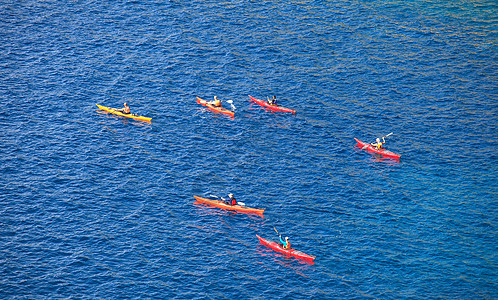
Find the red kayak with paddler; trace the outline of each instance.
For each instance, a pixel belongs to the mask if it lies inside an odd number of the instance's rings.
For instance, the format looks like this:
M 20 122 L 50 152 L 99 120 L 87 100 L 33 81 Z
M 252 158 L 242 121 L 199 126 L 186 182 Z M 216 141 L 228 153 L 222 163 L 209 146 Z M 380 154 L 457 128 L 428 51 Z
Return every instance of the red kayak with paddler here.
M 296 112 L 295 110 L 291 109 L 275 104 L 276 103 L 276 99 L 270 99 L 267 101 L 262 100 L 255 98 L 250 95 L 248 95 L 252 101 L 260 105 L 261 106 L 273 111 L 280 112 L 289 112 L 295 114 Z M 272 102 L 273 104 L 269 103 Z
M 390 151 L 383 148 L 383 144 L 385 143 L 385 138 L 388 137 L 394 133 L 390 133 L 382 138 L 382 142 L 379 137 L 375 140 L 377 141 L 373 143 L 369 143 L 363 142 L 356 138 L 354 138 L 361 150 L 365 150 L 383 155 L 390 158 L 396 159 L 400 159 L 401 155 Z
M 314 263 L 315 256 L 307 254 L 295 249 L 291 248 L 290 242 L 288 237 L 282 240 L 281 236 L 275 228 L 274 228 L 279 236 L 281 244 L 264 238 L 263 238 L 258 235 L 256 235 L 260 242 L 262 244 L 277 252 L 304 260 L 310 263 Z

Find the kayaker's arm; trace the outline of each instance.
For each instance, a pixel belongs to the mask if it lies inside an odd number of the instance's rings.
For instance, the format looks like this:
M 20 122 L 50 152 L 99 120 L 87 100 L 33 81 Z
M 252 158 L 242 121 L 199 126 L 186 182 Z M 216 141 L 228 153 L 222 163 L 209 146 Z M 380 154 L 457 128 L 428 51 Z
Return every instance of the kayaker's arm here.
M 286 240 L 284 240 L 286 241 L 282 240 L 281 235 L 279 235 L 279 238 L 283 248 L 285 249 L 289 249 L 290 248 L 289 245 L 288 239 L 286 236 Z

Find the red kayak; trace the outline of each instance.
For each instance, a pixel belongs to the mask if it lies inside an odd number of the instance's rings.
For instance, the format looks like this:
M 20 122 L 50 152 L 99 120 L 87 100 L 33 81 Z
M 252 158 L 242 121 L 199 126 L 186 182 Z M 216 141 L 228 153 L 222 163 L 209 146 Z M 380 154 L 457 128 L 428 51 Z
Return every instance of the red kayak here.
M 268 247 L 277 252 L 287 255 L 287 256 L 291 256 L 308 261 L 309 262 L 313 262 L 316 257 L 316 256 L 306 254 L 302 252 L 295 249 L 285 249 L 282 247 L 277 243 L 263 238 L 258 235 L 256 235 L 260 242 L 264 245 Z
M 251 100 L 260 105 L 273 111 L 284 112 L 296 113 L 296 111 L 292 109 L 286 108 L 282 106 L 278 105 L 273 105 L 263 100 L 257 99 L 249 95 L 247 96 L 249 96 Z
M 210 104 L 209 102 L 198 97 L 197 98 L 197 103 L 207 107 L 208 108 L 213 111 L 228 115 L 232 117 L 234 117 L 234 112 L 222 107 L 217 107 Z
M 401 155 L 397 154 L 385 149 L 377 149 L 369 143 L 366 143 L 359 140 L 355 138 L 355 139 L 358 144 L 358 145 L 362 150 L 365 149 L 368 151 L 380 154 L 391 158 L 398 159 L 399 159 Z

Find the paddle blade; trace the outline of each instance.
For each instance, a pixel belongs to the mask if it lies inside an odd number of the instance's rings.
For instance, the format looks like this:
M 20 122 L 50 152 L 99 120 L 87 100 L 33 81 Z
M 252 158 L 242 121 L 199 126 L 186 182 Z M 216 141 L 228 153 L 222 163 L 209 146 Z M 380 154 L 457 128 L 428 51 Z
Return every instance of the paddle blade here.
M 232 110 L 235 110 L 237 108 L 233 105 L 233 101 L 231 100 L 227 100 L 226 102 L 230 104 L 232 108 Z

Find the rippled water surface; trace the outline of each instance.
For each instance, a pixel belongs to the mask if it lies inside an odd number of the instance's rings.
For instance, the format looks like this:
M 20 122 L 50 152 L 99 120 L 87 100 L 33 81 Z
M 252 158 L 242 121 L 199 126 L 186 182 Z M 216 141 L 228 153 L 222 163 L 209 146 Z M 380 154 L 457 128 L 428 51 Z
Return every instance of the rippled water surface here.
M 414 298 L 497 299 L 497 85 L 497 5 L 495 1 L 237 1 L 136 1 L 4 1 L 0 3 L 0 290 L 1 298 L 142 298 L 181 299 L 202 298 L 393 299 Z M 266 208 L 263 218 L 194 204 L 194 196 L 225 196 L 231 192 L 250 207 Z M 294 248 L 317 257 L 314 265 L 283 256 L 258 243 L 256 234 L 271 240 L 279 239 L 275 229 L 290 239 Z M 354 137 L 367 142 L 392 132 L 384 147 L 402 155 L 397 162 L 355 148 Z M 235 104 L 235 118 L 213 113 L 196 103 L 195 96 L 210 100 L 216 95 Z M 96 103 L 119 108 L 127 101 L 133 112 L 153 118 L 151 124 L 97 112 Z M 248 94 L 260 98 L 276 95 L 281 105 L 298 110 L 296 115 L 268 112 L 249 100 Z

